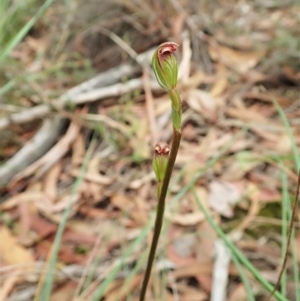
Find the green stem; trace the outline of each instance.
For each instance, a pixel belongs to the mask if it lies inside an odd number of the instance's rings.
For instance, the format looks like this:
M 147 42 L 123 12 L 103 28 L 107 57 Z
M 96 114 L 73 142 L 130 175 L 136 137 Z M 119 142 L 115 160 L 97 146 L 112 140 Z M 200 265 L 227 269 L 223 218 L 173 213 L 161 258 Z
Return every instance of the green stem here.
M 161 193 L 163 182 L 164 181 L 159 181 L 157 184 L 157 198 L 158 200 Z
M 168 93 L 172 103 L 172 118 L 173 128 L 177 129 L 175 130 L 180 130 L 181 126 L 182 108 L 181 99 L 179 94 L 176 88 L 169 90 Z
M 148 284 L 150 278 L 152 267 L 159 238 L 163 223 L 164 212 L 165 208 L 165 201 L 167 193 L 170 180 L 177 155 L 180 143 L 181 137 L 181 131 L 173 128 L 173 139 L 171 148 L 167 167 L 165 176 L 162 185 L 157 207 L 157 211 L 154 229 L 154 232 L 150 249 L 147 265 L 144 277 L 140 295 L 139 301 L 144 301 Z

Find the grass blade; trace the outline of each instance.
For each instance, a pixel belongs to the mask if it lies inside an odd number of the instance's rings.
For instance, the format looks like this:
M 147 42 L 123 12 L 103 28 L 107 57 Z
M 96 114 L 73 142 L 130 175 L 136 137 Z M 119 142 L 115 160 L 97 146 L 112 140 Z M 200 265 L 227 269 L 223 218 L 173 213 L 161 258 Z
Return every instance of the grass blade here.
M 282 264 L 284 263 L 285 253 L 288 252 L 287 240 L 288 240 L 287 236 L 288 230 L 288 214 L 290 203 L 289 205 L 288 192 L 288 182 L 286 174 L 282 172 L 282 244 L 281 248 L 282 256 Z M 282 272 L 281 281 L 281 293 L 286 296 L 287 280 L 287 276 L 286 269 Z
M 296 254 L 300 251 L 297 249 L 296 240 L 296 235 L 294 227 L 292 226 L 293 227 L 291 231 L 291 246 L 292 256 L 293 270 L 293 274 L 295 289 L 295 299 L 296 301 L 300 301 L 300 286 L 299 271 L 298 254 Z M 295 213 L 297 209 L 298 202 L 299 196 L 300 176 L 300 173 L 299 171 L 297 187 L 295 198 L 294 200 L 294 204 L 291 203 L 290 197 L 286 186 L 286 194 L 288 210 L 288 217 L 291 221 L 291 225 L 292 224 L 295 218 Z
M 46 11 L 53 3 L 56 0 L 47 0 L 40 8 L 37 12 L 23 27 L 14 37 L 8 44 L 1 53 L 0 56 L 0 62 L 2 62 L 21 41 L 35 24 L 37 21 Z
M 250 283 L 242 266 L 235 254 L 232 253 L 232 260 L 234 263 L 238 271 L 242 281 L 245 287 L 246 293 L 247 291 L 247 296 L 249 301 L 256 301 L 255 298 L 254 294 L 251 287 Z

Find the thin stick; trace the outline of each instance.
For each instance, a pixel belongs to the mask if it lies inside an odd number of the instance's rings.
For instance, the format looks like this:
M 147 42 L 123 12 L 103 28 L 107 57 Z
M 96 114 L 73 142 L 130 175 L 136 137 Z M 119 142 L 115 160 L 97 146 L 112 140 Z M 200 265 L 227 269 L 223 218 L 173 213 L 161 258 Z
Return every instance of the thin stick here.
M 173 139 L 169 158 L 165 176 L 162 187 L 157 207 L 157 211 L 155 224 L 153 236 L 149 255 L 146 269 L 141 290 L 139 301 L 144 301 L 147 288 L 151 273 L 151 271 L 160 234 L 163 223 L 164 212 L 165 208 L 165 201 L 167 193 L 170 180 L 177 155 L 181 138 L 181 131 L 177 131 L 177 130 L 173 128 Z
M 273 289 L 273 290 L 267 298 L 266 301 L 269 301 L 274 294 L 275 292 L 278 288 L 280 284 L 281 278 L 285 269 L 287 261 L 288 255 L 288 250 L 290 246 L 292 234 L 293 229 L 294 221 L 296 214 L 299 195 L 300 185 L 300 172 L 299 170 L 298 175 L 297 186 L 294 201 L 293 207 L 292 214 L 288 230 L 288 235 L 286 247 L 286 251 L 284 257 L 283 263 L 281 269 L 276 283 Z

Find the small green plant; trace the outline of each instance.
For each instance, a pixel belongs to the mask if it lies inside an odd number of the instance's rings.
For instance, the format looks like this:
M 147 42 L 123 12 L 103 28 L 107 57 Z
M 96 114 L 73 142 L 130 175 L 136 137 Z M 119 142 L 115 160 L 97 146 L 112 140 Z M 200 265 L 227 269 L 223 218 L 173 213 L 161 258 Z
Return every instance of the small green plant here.
M 144 301 L 153 263 L 160 234 L 162 228 L 165 205 L 165 201 L 169 184 L 180 144 L 181 136 L 181 117 L 182 113 L 180 96 L 176 88 L 178 72 L 178 63 L 174 53 L 177 49 L 178 45 L 172 42 L 167 42 L 160 45 L 154 53 L 152 61 L 152 65 L 158 82 L 163 89 L 167 90 L 171 101 L 173 133 L 173 139 L 171 149 L 165 144 L 159 142 L 155 148 L 155 153 L 153 161 L 153 168 L 157 177 L 158 185 L 157 191 L 158 199 L 154 232 L 147 263 L 139 300 Z

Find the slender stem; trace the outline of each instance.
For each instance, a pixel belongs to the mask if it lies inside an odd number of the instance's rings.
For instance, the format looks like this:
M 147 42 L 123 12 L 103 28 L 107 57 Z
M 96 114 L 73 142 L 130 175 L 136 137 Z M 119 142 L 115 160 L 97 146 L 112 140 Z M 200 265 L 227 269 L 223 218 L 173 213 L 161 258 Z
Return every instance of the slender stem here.
M 164 181 L 159 181 L 157 184 L 157 198 L 158 200 L 161 193 L 163 182 Z
M 144 301 L 149 280 L 150 279 L 151 271 L 159 238 L 161 230 L 163 224 L 163 220 L 165 207 L 165 201 L 167 193 L 170 180 L 177 155 L 180 143 L 181 137 L 181 131 L 173 128 L 173 139 L 171 148 L 167 167 L 164 179 L 162 185 L 157 207 L 156 219 L 155 221 L 154 232 L 151 245 L 146 269 L 141 290 L 139 301 Z

